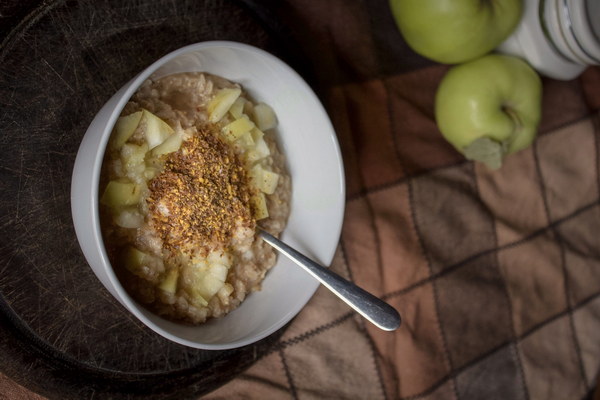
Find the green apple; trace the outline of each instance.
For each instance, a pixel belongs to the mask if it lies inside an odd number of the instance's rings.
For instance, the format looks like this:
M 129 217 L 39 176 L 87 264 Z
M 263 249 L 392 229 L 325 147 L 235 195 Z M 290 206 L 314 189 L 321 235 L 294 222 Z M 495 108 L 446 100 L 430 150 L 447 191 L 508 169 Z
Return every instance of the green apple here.
M 522 7 L 522 0 L 390 0 L 390 4 L 393 15 L 400 30 L 406 41 L 413 50 L 422 55 L 435 61 L 450 64 L 465 62 L 482 56 L 497 47 L 516 27 L 521 17 Z
M 541 105 L 542 85 L 540 77 L 527 63 L 516 57 L 495 54 L 491 54 L 451 68 L 443 78 L 437 90 L 435 101 L 435 115 L 438 126 L 443 135 L 456 149 L 464 154 L 466 158 L 483 162 L 493 169 L 499 168 L 505 155 L 519 151 L 529 146 L 535 138 L 541 115 Z

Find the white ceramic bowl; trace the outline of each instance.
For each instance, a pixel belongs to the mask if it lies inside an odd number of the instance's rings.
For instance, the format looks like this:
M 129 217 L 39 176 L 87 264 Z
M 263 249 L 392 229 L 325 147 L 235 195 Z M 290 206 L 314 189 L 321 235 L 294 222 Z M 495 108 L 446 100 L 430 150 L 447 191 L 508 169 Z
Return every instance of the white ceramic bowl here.
M 285 156 L 292 179 L 291 215 L 282 237 L 286 242 L 324 265 L 330 264 L 339 239 L 343 216 L 345 192 L 343 166 L 336 136 L 328 116 L 313 91 L 295 71 L 273 55 L 254 47 L 234 42 L 215 41 L 195 44 L 177 50 L 156 61 L 119 90 L 100 110 L 90 125 L 81 143 L 74 166 L 71 191 L 72 214 L 78 241 L 89 264 L 99 279 L 118 301 L 140 320 L 157 333 L 178 343 L 196 348 L 220 350 L 244 346 L 262 339 L 285 325 L 302 309 L 318 287 L 318 283 L 300 268 L 282 256 L 264 280 L 262 290 L 249 295 L 240 307 L 226 316 L 195 327 L 170 322 L 148 311 L 133 300 L 124 289 L 114 273 L 104 248 L 101 234 L 98 209 L 99 178 L 104 151 L 113 126 L 124 106 L 145 79 L 181 72 L 206 71 L 239 83 L 258 101 L 272 105 L 279 119 L 278 140 Z

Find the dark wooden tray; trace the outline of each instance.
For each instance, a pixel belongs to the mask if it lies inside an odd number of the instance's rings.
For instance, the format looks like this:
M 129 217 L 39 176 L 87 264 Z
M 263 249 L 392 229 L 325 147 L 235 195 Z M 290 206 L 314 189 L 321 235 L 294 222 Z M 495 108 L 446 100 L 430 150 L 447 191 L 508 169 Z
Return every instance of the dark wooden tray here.
M 28 0 L 4 2 L 1 18 L 4 38 L 0 50 L 0 370 L 24 386 L 47 397 L 61 399 L 104 398 L 191 398 L 213 390 L 249 366 L 278 339 L 281 331 L 254 345 L 230 351 L 204 351 L 189 348 L 167 341 L 142 325 L 111 297 L 92 273 L 79 248 L 72 224 L 70 206 L 70 182 L 73 163 L 81 139 L 94 115 L 110 96 L 137 73 L 162 55 L 185 45 L 207 40 L 233 40 L 258 46 L 278 55 L 298 70 L 303 63 L 288 35 L 264 2 L 215 0 L 200 1 L 144 0 L 95 0 L 44 2 Z

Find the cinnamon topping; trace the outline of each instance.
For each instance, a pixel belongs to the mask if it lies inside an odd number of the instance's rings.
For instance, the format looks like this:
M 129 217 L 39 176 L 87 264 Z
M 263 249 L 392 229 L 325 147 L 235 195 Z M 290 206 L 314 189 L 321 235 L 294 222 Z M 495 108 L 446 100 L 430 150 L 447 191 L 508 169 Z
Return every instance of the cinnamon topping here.
M 184 142 L 179 151 L 169 154 L 162 173 L 149 182 L 149 193 L 147 199 L 149 207 L 149 221 L 163 241 L 163 248 L 173 254 L 178 250 L 189 255 L 195 255 L 196 250 L 202 255 L 206 255 L 208 251 L 225 247 L 229 244 L 236 229 L 243 228 L 254 228 L 255 221 L 252 217 L 250 202 L 251 193 L 247 174 L 241 162 L 230 147 L 222 141 L 211 131 L 203 129 Z

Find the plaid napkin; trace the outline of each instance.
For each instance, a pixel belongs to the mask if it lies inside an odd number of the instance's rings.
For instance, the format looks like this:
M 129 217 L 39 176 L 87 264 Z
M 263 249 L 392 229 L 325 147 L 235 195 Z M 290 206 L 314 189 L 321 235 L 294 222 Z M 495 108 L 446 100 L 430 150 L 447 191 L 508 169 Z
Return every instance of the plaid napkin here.
M 439 134 L 433 116 L 434 91 L 448 67 L 429 62 L 409 51 L 395 27 L 386 1 L 290 0 L 272 5 L 296 37 L 315 70 L 319 93 L 334 123 L 344 158 L 348 195 L 342 236 L 331 269 L 391 303 L 403 315 L 403 325 L 395 333 L 383 332 L 365 322 L 323 287 L 292 323 L 276 346 L 243 374 L 203 399 L 518 399 L 592 399 L 600 368 L 600 109 L 600 68 L 590 68 L 576 80 L 566 82 L 544 79 L 543 118 L 535 145 L 508 158 L 498 172 L 464 160 Z M 39 398 L 0 376 L 0 399 L 35 399 Z
M 291 1 L 285 6 L 286 24 L 305 32 L 299 40 L 319 70 L 322 97 L 335 126 L 344 156 L 348 195 L 342 236 L 332 269 L 393 304 L 402 313 L 404 325 L 394 333 L 381 332 L 357 316 L 331 294 L 322 288 L 296 319 L 274 350 L 234 381 L 211 394 L 206 399 L 250 398 L 349 399 L 578 399 L 591 395 L 600 371 L 600 183 L 599 173 L 600 129 L 600 68 L 589 69 L 577 80 L 566 82 L 544 79 L 543 118 L 538 139 L 531 148 L 509 157 L 498 172 L 466 161 L 444 141 L 435 125 L 433 106 L 436 87 L 448 67 L 430 64 L 407 49 L 394 25 L 385 2 L 350 2 L 334 0 L 325 2 Z

